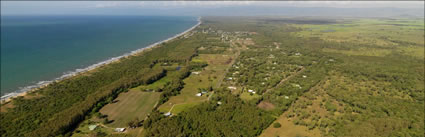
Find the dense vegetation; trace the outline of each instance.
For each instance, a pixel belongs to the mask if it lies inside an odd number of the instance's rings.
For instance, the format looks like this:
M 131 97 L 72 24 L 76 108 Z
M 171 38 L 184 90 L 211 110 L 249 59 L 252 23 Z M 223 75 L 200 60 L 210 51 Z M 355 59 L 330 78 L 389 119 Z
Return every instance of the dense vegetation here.
M 256 108 L 254 104 L 245 103 L 237 97 L 234 96 L 228 93 L 230 91 L 217 91 L 217 97 L 208 102 L 206 102 L 196 106 L 189 111 L 183 112 L 176 116 L 168 118 L 159 114 L 151 115 L 150 119 L 146 121 L 145 127 L 149 129 L 146 133 L 147 136 L 258 136 L 264 128 L 265 128 L 275 119 L 268 114 Z M 221 105 L 217 104 L 220 100 Z

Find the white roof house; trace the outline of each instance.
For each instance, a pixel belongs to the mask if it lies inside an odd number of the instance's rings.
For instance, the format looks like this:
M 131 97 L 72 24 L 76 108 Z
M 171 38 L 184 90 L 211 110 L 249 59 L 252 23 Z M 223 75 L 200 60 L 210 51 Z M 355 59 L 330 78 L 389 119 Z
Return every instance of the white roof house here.
M 168 112 L 163 115 L 165 116 L 171 116 L 173 114 L 170 112 Z
M 254 92 L 254 90 L 249 89 L 248 92 Z
M 289 97 L 288 96 L 284 96 L 285 99 L 289 99 Z
M 125 128 L 115 128 L 114 131 L 119 132 L 124 132 L 125 130 Z
M 198 97 L 203 95 L 201 94 L 203 93 L 197 93 L 196 96 L 198 96 Z
M 304 75 L 301 77 L 305 78 L 308 76 Z
M 299 88 L 299 89 L 303 88 L 298 84 L 294 84 L 294 86 Z
M 231 86 L 229 86 L 228 89 L 232 90 L 236 90 L 238 88 Z
M 88 129 L 89 127 L 89 131 L 90 129 L 91 131 L 96 129 L 97 125 L 89 125 Z
M 201 73 L 199 72 L 192 72 L 193 74 L 198 75 Z

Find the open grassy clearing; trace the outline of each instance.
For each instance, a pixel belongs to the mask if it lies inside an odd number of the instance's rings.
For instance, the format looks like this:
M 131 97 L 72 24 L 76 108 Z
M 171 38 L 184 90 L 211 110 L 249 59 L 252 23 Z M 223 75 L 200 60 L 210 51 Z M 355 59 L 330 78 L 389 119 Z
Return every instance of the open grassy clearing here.
M 202 70 L 197 71 L 199 74 L 192 73 L 189 77 L 184 80 L 185 85 L 183 89 L 181 90 L 179 95 L 171 97 L 168 101 L 159 107 L 160 112 L 168 112 L 171 110 L 172 113 L 175 114 L 179 113 L 184 110 L 200 103 L 207 100 L 210 93 L 199 97 L 195 94 L 199 93 L 199 89 L 206 89 L 210 86 L 215 88 L 219 81 L 220 77 L 223 77 L 225 70 L 229 65 L 233 57 L 228 55 L 220 54 L 201 54 L 192 60 L 200 62 L 205 61 L 209 65 Z
M 260 98 L 261 96 L 262 95 L 255 94 L 251 94 L 248 92 L 244 92 L 240 94 L 240 97 L 243 101 L 244 100 L 248 101 L 256 98 Z
M 157 102 L 159 98 L 160 93 L 158 92 L 143 92 L 135 90 L 131 90 L 127 92 L 120 94 L 116 100 L 115 98 L 116 103 L 109 104 L 104 107 L 100 110 L 101 113 L 107 115 L 109 120 L 113 120 L 113 122 L 109 124 L 107 124 L 107 126 L 114 127 L 127 127 L 128 122 L 137 118 L 140 119 L 144 119 L 147 115 L 147 114 L 151 112 Z
M 127 123 L 137 118 L 138 119 L 143 120 L 152 110 L 157 102 L 159 98 L 160 92 L 141 92 L 138 88 L 134 88 L 129 91 L 121 94 L 111 103 L 105 106 L 99 111 L 102 114 L 106 115 L 108 119 L 111 123 L 105 124 L 104 122 L 104 118 L 99 118 L 95 116 L 81 123 L 78 127 L 73 133 L 73 137 L 77 137 L 98 136 L 103 134 L 108 135 L 115 135 L 113 134 L 122 135 L 127 135 L 135 137 L 143 136 L 143 128 L 136 128 L 132 129 L 128 127 Z M 126 128 L 126 131 L 122 133 L 115 132 L 114 129 L 116 128 Z M 89 125 L 97 125 L 97 127 L 94 131 L 89 130 Z

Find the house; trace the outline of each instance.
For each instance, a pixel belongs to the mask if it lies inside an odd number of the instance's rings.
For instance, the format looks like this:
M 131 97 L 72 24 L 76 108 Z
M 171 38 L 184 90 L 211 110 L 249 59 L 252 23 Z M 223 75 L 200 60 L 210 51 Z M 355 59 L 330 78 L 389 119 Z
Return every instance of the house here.
M 223 103 L 220 101 L 218 101 L 217 104 L 220 105 Z
M 172 113 L 170 112 L 168 112 L 164 114 L 164 116 L 168 116 L 167 117 L 172 115 Z
M 115 128 L 114 131 L 117 132 L 124 132 L 125 130 L 125 128 Z
M 236 90 L 238 88 L 231 86 L 229 86 L 228 89 L 232 90 Z
M 198 96 L 198 97 L 203 95 L 201 94 L 203 93 L 197 93 L 196 96 Z
M 299 89 L 303 88 L 298 84 L 294 84 L 294 86 L 299 88 Z
M 88 129 L 89 127 L 89 131 L 90 129 L 92 131 L 96 129 L 97 127 L 97 125 L 89 125 Z
M 301 76 L 304 78 L 307 78 L 307 76 L 305 75 Z
M 199 72 L 192 72 L 193 74 L 198 75 L 201 73 Z
M 226 79 L 230 80 L 234 80 L 233 79 L 232 77 L 230 77 Z
M 295 53 L 296 56 L 300 56 L 302 54 L 300 53 Z
M 289 97 L 288 96 L 284 96 L 285 99 L 289 99 Z
M 255 91 L 250 89 L 247 91 L 251 93 Z

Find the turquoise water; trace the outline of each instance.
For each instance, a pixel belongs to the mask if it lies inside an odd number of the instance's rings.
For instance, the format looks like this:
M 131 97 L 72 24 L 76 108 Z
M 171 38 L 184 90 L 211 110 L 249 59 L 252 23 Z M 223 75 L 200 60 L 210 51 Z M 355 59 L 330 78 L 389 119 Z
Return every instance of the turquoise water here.
M 90 66 L 90 65 L 148 46 L 153 43 L 169 38 L 188 29 L 197 24 L 197 17 L 175 17 L 131 16 L 1 16 L 1 95 L 17 91 L 25 87 L 37 84 L 41 81 L 48 81 L 60 77 L 66 73 Z

